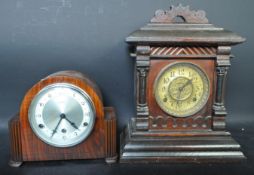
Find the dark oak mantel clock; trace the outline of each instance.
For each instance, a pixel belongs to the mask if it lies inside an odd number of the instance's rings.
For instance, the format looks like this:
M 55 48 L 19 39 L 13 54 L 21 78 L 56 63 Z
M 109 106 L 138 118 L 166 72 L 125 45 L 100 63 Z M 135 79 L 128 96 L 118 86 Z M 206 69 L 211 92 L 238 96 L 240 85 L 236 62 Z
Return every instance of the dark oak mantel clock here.
M 111 107 L 103 107 L 101 92 L 95 83 L 85 75 L 75 71 L 62 71 L 50 75 L 37 83 L 26 93 L 20 108 L 20 113 L 11 119 L 9 123 L 11 152 L 10 165 L 16 167 L 20 166 L 22 162 L 31 161 L 63 160 L 74 159 L 86 159 L 105 158 L 107 163 L 112 163 L 116 161 L 116 118 L 114 109 Z
M 244 38 L 230 31 L 219 28 L 209 24 L 204 11 L 199 10 L 195 11 L 190 10 L 189 6 L 186 7 L 180 6 L 171 6 L 169 10 L 157 10 L 150 23 L 128 36 L 126 40 L 130 45 L 131 54 L 136 60 L 136 117 L 133 117 L 121 136 L 120 162 L 127 163 L 131 163 L 140 162 L 145 163 L 154 162 L 158 163 L 163 162 L 218 162 L 239 161 L 246 158 L 240 149 L 240 145 L 232 138 L 231 133 L 225 130 L 225 118 L 227 114 L 224 102 L 225 86 L 227 71 L 230 66 L 231 50 L 231 46 L 244 42 Z

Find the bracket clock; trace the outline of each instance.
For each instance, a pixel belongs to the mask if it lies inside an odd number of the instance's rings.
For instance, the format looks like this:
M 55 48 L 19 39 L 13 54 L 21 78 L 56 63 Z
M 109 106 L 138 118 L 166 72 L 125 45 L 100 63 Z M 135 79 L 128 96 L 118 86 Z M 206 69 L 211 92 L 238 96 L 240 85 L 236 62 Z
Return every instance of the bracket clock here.
M 135 57 L 136 69 L 135 73 L 136 81 L 136 117 L 132 118 L 130 122 L 121 135 L 120 162 L 127 163 L 140 162 L 145 163 L 154 162 L 158 163 L 163 162 L 219 162 L 238 161 L 246 158 L 240 150 L 240 146 L 231 136 L 230 132 L 226 131 L 225 126 L 225 120 L 227 113 L 224 102 L 225 87 L 227 71 L 230 66 L 231 50 L 231 46 L 241 43 L 246 39 L 230 31 L 219 28 L 209 24 L 204 11 L 199 10 L 195 11 L 190 10 L 189 6 L 186 7 L 180 6 L 171 6 L 169 10 L 157 10 L 150 23 L 128 36 L 126 40 L 130 45 L 131 56 Z
M 116 117 L 113 107 L 103 107 L 101 92 L 95 83 L 86 76 L 76 71 L 62 71 L 50 75 L 37 83 L 26 93 L 20 108 L 20 113 L 13 117 L 9 123 L 11 151 L 10 165 L 15 167 L 20 166 L 22 162 L 29 161 L 64 160 L 73 159 L 86 159 L 105 158 L 107 163 L 112 163 L 116 161 Z

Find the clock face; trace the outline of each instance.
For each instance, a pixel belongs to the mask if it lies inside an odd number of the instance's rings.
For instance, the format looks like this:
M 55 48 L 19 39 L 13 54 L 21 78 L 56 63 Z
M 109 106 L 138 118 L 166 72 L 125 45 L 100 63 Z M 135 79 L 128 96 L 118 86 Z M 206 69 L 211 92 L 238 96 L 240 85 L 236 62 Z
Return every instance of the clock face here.
M 177 117 L 186 117 L 194 114 L 201 110 L 206 103 L 208 99 L 209 95 L 209 81 L 206 74 L 198 66 L 191 63 L 182 62 L 180 63 L 175 63 L 168 66 L 161 71 L 156 80 L 154 86 L 154 92 L 156 101 L 162 110 L 171 115 Z
M 29 114 L 28 114 L 30 125 L 35 134 L 43 141 L 53 146 L 58 147 L 68 147 L 73 146 L 78 144 L 87 138 L 92 130 L 95 120 L 95 112 L 93 103 L 87 93 L 81 89 L 73 85 L 65 83 L 59 83 L 47 86 L 40 91 L 33 99 L 29 108 Z

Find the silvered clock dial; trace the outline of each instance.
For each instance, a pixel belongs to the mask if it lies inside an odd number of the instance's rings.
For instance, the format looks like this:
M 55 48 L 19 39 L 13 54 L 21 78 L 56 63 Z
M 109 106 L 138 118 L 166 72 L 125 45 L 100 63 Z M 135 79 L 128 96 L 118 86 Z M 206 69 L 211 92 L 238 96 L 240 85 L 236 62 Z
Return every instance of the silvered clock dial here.
M 173 116 L 178 117 L 186 117 L 194 114 L 200 110 L 206 103 L 208 99 L 209 95 L 209 81 L 206 74 L 197 66 L 191 63 L 182 62 L 178 63 L 172 64 L 163 69 L 156 79 L 155 84 L 155 97 L 158 104 L 161 108 L 163 110 L 167 113 Z
M 57 83 L 52 85 L 47 86 L 40 91 L 35 97 L 30 105 L 28 114 L 30 125 L 36 135 L 42 140 L 48 144 L 57 147 L 68 147 L 73 146 L 78 144 L 87 138 L 92 130 L 94 125 L 95 119 L 95 112 L 93 103 L 87 93 L 78 87 L 67 83 Z

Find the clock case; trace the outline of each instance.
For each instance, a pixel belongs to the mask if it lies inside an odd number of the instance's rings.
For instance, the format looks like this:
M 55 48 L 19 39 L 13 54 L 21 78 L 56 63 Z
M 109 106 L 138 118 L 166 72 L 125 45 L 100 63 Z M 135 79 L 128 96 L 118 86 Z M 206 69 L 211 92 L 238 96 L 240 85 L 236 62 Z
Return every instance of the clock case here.
M 15 115 L 9 122 L 10 143 L 10 160 L 9 164 L 14 167 L 21 166 L 22 162 L 31 161 L 65 160 L 74 159 L 90 159 L 105 158 L 107 163 L 115 163 L 117 158 L 116 147 L 116 117 L 114 107 L 103 107 L 101 92 L 95 83 L 85 75 L 75 71 L 62 71 L 50 75 L 37 83 L 29 90 L 25 96 L 21 105 L 19 114 Z M 63 148 L 55 147 L 45 143 L 37 137 L 30 126 L 28 116 L 28 110 L 32 100 L 39 91 L 45 87 L 56 83 L 68 83 L 77 86 L 86 92 L 94 103 L 96 115 L 95 123 L 92 131 L 88 137 L 83 141 L 75 146 Z
M 231 52 L 231 46 L 244 42 L 244 38 L 230 31 L 209 24 L 204 11 L 199 10 L 195 11 L 190 10 L 189 6 L 183 7 L 180 3 L 179 7 L 171 6 L 169 10 L 157 10 L 150 23 L 138 30 L 130 34 L 126 39 L 127 43 L 130 44 L 130 55 L 135 58 L 135 77 L 136 115 L 129 123 L 121 135 L 120 152 L 120 162 L 125 163 L 148 163 L 152 162 L 156 163 L 167 162 L 193 162 L 197 163 L 206 162 L 228 162 L 239 161 L 245 159 L 244 154 L 240 151 L 240 146 L 226 129 L 225 119 L 227 114 L 224 102 L 225 87 L 227 71 L 230 66 Z M 194 64 L 201 68 L 207 75 L 210 82 L 210 94 L 207 103 L 200 111 L 193 115 L 182 118 L 171 116 L 164 112 L 156 102 L 154 95 L 154 83 L 161 70 L 168 65 L 176 62 L 185 62 Z

